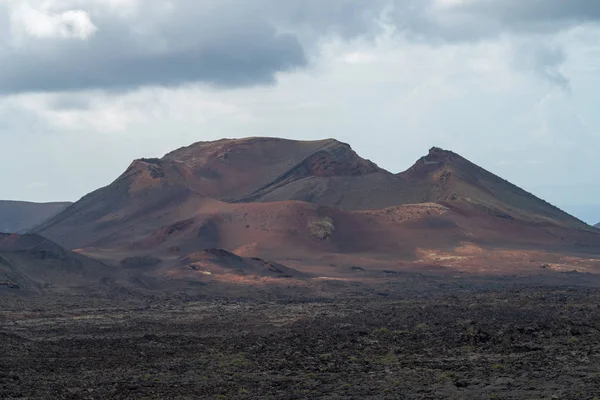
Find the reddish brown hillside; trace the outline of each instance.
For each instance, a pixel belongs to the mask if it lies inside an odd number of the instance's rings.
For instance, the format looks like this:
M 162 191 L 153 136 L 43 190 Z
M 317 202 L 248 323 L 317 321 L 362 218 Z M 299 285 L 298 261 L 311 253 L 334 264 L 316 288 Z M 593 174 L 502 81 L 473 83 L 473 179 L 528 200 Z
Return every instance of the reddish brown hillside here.
M 406 172 L 395 175 L 358 156 L 348 145 L 332 140 L 302 142 L 279 139 L 252 138 L 199 143 L 175 151 L 160 159 L 138 159 L 113 183 L 86 196 L 40 227 L 37 232 L 69 248 L 87 248 L 88 252 L 101 254 L 108 262 L 130 257 L 160 257 L 160 269 L 180 268 L 177 260 L 213 247 L 239 256 L 278 260 L 287 265 L 294 260 L 319 264 L 330 257 L 348 256 L 354 259 L 439 262 L 452 259 L 455 249 L 477 249 L 477 258 L 488 249 L 543 249 L 559 252 L 593 252 L 600 249 L 600 233 L 558 209 L 453 153 L 435 148 Z M 436 255 L 439 250 L 451 255 Z
M 589 229 L 588 225 L 546 202 L 476 165 L 457 154 L 452 152 L 433 147 L 427 156 L 422 157 L 409 169 L 399 175 L 408 181 L 412 190 L 421 202 L 441 202 L 451 207 L 477 213 L 482 212 L 494 217 L 508 219 L 516 219 L 538 224 L 556 224 L 579 229 Z
M 36 231 L 69 248 L 74 248 L 92 245 L 101 246 L 121 240 L 131 241 L 151 233 L 154 229 L 188 219 L 206 210 L 218 210 L 220 202 L 239 203 L 298 200 L 345 209 L 371 209 L 410 202 L 412 198 L 402 179 L 359 157 L 348 145 L 334 140 L 310 141 L 298 141 L 264 138 L 252 138 L 198 143 L 169 153 L 161 159 L 142 159 L 134 161 L 120 177 L 108 186 L 89 194 L 63 212 L 41 225 Z

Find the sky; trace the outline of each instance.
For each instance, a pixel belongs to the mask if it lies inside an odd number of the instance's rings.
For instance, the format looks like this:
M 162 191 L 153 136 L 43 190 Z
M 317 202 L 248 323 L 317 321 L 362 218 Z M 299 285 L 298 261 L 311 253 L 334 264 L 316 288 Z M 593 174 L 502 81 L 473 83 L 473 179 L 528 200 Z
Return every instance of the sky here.
M 255 136 L 270 136 L 306 140 L 332 137 L 350 144 L 360 155 L 395 173 L 406 169 L 433 146 L 451 150 L 592 224 L 600 220 L 600 177 L 598 166 L 600 139 L 600 0 L 85 0 L 0 0 L 0 148 L 1 154 L 0 199 L 39 201 L 74 200 L 113 181 L 135 158 L 158 157 L 174 149 L 198 141 Z

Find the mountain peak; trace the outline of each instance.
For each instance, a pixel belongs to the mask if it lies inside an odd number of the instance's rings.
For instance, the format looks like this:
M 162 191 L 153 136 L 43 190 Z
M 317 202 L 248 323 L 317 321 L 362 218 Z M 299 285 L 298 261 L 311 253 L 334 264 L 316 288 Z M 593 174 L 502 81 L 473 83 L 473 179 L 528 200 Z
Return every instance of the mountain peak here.
M 432 155 L 447 152 L 447 151 L 439 147 L 434 146 L 429 149 L 429 155 Z
M 526 220 L 545 221 L 552 221 L 571 226 L 583 227 L 583 223 L 559 209 L 492 173 L 454 152 L 435 147 L 430 148 L 428 154 L 422 157 L 411 167 L 398 175 L 407 180 L 420 195 L 423 201 L 440 202 L 451 200 L 461 200 L 470 204 L 475 204 L 488 210 L 495 215 L 501 215 L 506 218 L 518 218 Z
M 451 151 L 440 148 L 435 146 L 430 148 L 428 154 L 420 159 L 424 164 L 442 164 L 454 161 L 465 160 L 461 156 Z

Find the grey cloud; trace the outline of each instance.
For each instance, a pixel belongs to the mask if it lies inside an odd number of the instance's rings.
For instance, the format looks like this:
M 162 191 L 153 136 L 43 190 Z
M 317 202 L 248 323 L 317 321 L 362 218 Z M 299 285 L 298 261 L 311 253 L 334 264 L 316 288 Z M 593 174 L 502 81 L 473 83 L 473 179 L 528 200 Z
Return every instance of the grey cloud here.
M 531 70 L 541 77 L 549 82 L 558 86 L 566 91 L 570 91 L 570 85 L 569 81 L 560 70 L 561 65 L 566 61 L 566 53 L 559 47 L 530 42 L 516 45 L 514 48 L 513 62 L 516 67 Z
M 62 91 L 101 88 L 118 90 L 147 85 L 159 85 L 170 86 L 193 82 L 203 82 L 226 87 L 273 83 L 277 72 L 305 66 L 307 61 L 304 50 L 295 36 L 279 32 L 258 15 L 231 11 L 223 7 L 216 7 L 209 13 L 203 9 L 204 2 L 192 2 L 181 0 L 173 13 L 160 17 L 145 9 L 134 21 L 116 18 L 107 13 L 91 16 L 99 31 L 86 41 L 57 39 L 31 39 L 19 46 L 5 46 L 0 53 L 0 94 L 41 91 Z
M 423 1 L 418 4 L 412 0 L 406 0 L 411 7 L 396 7 L 393 18 L 406 27 L 406 33 L 416 38 L 440 43 L 455 42 L 466 42 L 492 38 L 507 33 L 525 34 L 554 33 L 577 24 L 598 22 L 600 18 L 600 2 L 596 0 L 470 0 L 462 2 L 448 3 L 444 6 L 433 7 L 434 1 Z M 409 8 L 412 12 L 407 13 Z
M 62 93 L 64 94 L 59 94 L 51 98 L 48 103 L 49 108 L 55 110 L 87 110 L 91 108 L 91 104 L 90 97 L 86 95 L 73 94 L 67 93 Z
M 268 0 L 256 0 L 260 7 L 269 10 L 280 29 L 290 29 L 301 36 L 313 34 L 320 35 L 335 35 L 347 39 L 351 39 L 360 36 L 371 36 L 377 33 L 379 20 L 383 15 L 386 8 L 394 4 L 405 8 L 411 0 L 331 0 L 327 1 L 319 0 L 288 0 L 284 1 Z M 431 0 L 423 0 L 423 4 L 427 4 Z
M 515 68 L 536 74 L 547 81 L 567 91 L 571 90 L 569 80 L 561 71 L 561 67 L 566 60 L 565 50 L 548 39 L 551 35 L 580 24 L 595 23 L 600 22 L 600 1 L 594 0 L 470 0 L 439 8 L 437 14 L 425 11 L 410 19 L 410 28 L 407 32 L 409 36 L 431 43 L 443 44 L 451 42 L 473 42 L 492 39 L 506 34 L 512 38 L 513 50 L 511 62 Z
M 378 20 L 386 8 L 392 4 L 404 7 L 413 0 L 252 0 L 206 0 L 200 1 L 172 0 L 173 9 L 165 9 L 163 2 L 143 1 L 138 13 L 132 17 L 115 14 L 107 8 L 86 6 L 86 2 L 72 1 L 71 6 L 81 7 L 89 13 L 97 31 L 85 41 L 58 39 L 31 39 L 16 47 L 6 46 L 0 52 L 0 94 L 31 92 L 77 91 L 90 89 L 123 90 L 149 85 L 172 86 L 198 82 L 224 87 L 237 87 L 275 83 L 277 73 L 305 67 L 323 36 L 337 36 L 348 40 L 361 36 L 374 37 L 380 29 Z M 69 10 L 69 0 L 63 4 L 59 12 Z M 0 47 L 3 37 L 7 37 L 8 31 L 0 32 Z
M 0 94 L 47 91 L 73 91 L 89 89 L 124 90 L 150 85 L 171 86 L 197 82 L 226 87 L 274 84 L 277 73 L 307 67 L 309 58 L 323 37 L 336 36 L 349 40 L 359 37 L 374 37 L 380 30 L 380 19 L 395 25 L 399 33 L 430 44 L 487 39 L 508 32 L 529 32 L 556 31 L 569 24 L 594 20 L 600 18 L 600 3 L 596 0 L 485 0 L 469 1 L 441 11 L 433 6 L 434 0 L 217 0 L 194 1 L 172 0 L 173 9 L 165 10 L 164 3 L 147 0 L 134 17 L 114 14 L 106 8 L 86 6 L 84 1 L 75 3 L 89 12 L 98 30 L 88 40 L 38 39 L 25 40 L 22 46 L 2 46 L 3 38 L 8 38 L 9 30 L 0 26 Z M 549 51 L 543 47 L 534 51 L 538 56 L 515 63 L 538 71 L 547 79 L 563 86 L 567 84 L 566 78 L 559 73 L 561 54 Z M 8 14 L 0 12 L 0 21 Z
M 464 3 L 459 8 L 471 12 L 484 14 L 498 18 L 509 25 L 521 26 L 525 26 L 524 23 L 529 24 L 530 29 L 543 26 L 544 23 L 564 23 L 570 21 L 578 21 L 583 22 L 592 21 L 600 19 L 600 3 L 596 0 L 480 0 Z
M 323 35 L 336 35 L 346 39 L 376 33 L 378 17 L 391 0 L 286 0 L 219 0 L 192 1 L 186 0 L 172 0 L 173 9 L 165 9 L 162 2 L 145 1 L 137 14 L 131 17 L 114 14 L 105 8 L 87 7 L 84 2 L 71 3 L 90 13 L 92 21 L 98 29 L 87 41 L 56 39 L 32 39 L 17 47 L 5 46 L 0 53 L 0 94 L 36 92 L 74 91 L 90 89 L 123 90 L 149 85 L 172 86 L 198 82 L 224 87 L 234 87 L 269 84 L 275 83 L 277 73 L 307 67 L 308 54 Z M 0 44 L 8 34 L 6 30 L 0 33 Z M 68 10 L 68 2 L 63 2 L 62 12 Z
M 54 91 L 98 88 L 123 89 L 151 84 L 170 86 L 184 83 L 200 81 L 222 86 L 240 86 L 273 83 L 275 73 L 304 65 L 306 60 L 302 49 L 296 40 L 288 36 L 268 36 L 267 32 L 255 32 L 245 37 L 224 37 L 218 42 L 183 48 L 173 48 L 158 52 L 138 53 L 134 50 L 111 53 L 108 41 L 99 44 L 104 38 L 94 38 L 91 43 L 56 46 L 54 55 L 50 57 L 43 53 L 17 53 L 2 62 L 0 69 L 0 92 L 7 93 L 37 91 Z

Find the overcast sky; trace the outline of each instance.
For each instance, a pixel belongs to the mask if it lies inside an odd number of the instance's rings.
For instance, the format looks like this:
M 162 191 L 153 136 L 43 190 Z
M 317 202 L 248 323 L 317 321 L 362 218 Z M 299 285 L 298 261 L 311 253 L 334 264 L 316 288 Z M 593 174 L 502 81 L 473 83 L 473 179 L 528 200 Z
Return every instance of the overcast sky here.
M 273 136 L 299 139 L 335 138 L 348 143 L 364 157 L 393 172 L 404 170 L 432 146 L 453 150 L 489 170 L 592 223 L 600 221 L 600 172 L 598 161 L 600 146 L 600 0 L 0 0 L 0 149 L 3 155 L 0 177 L 0 198 L 37 201 L 74 200 L 116 178 L 134 158 L 158 156 L 196 141 L 226 137 Z

